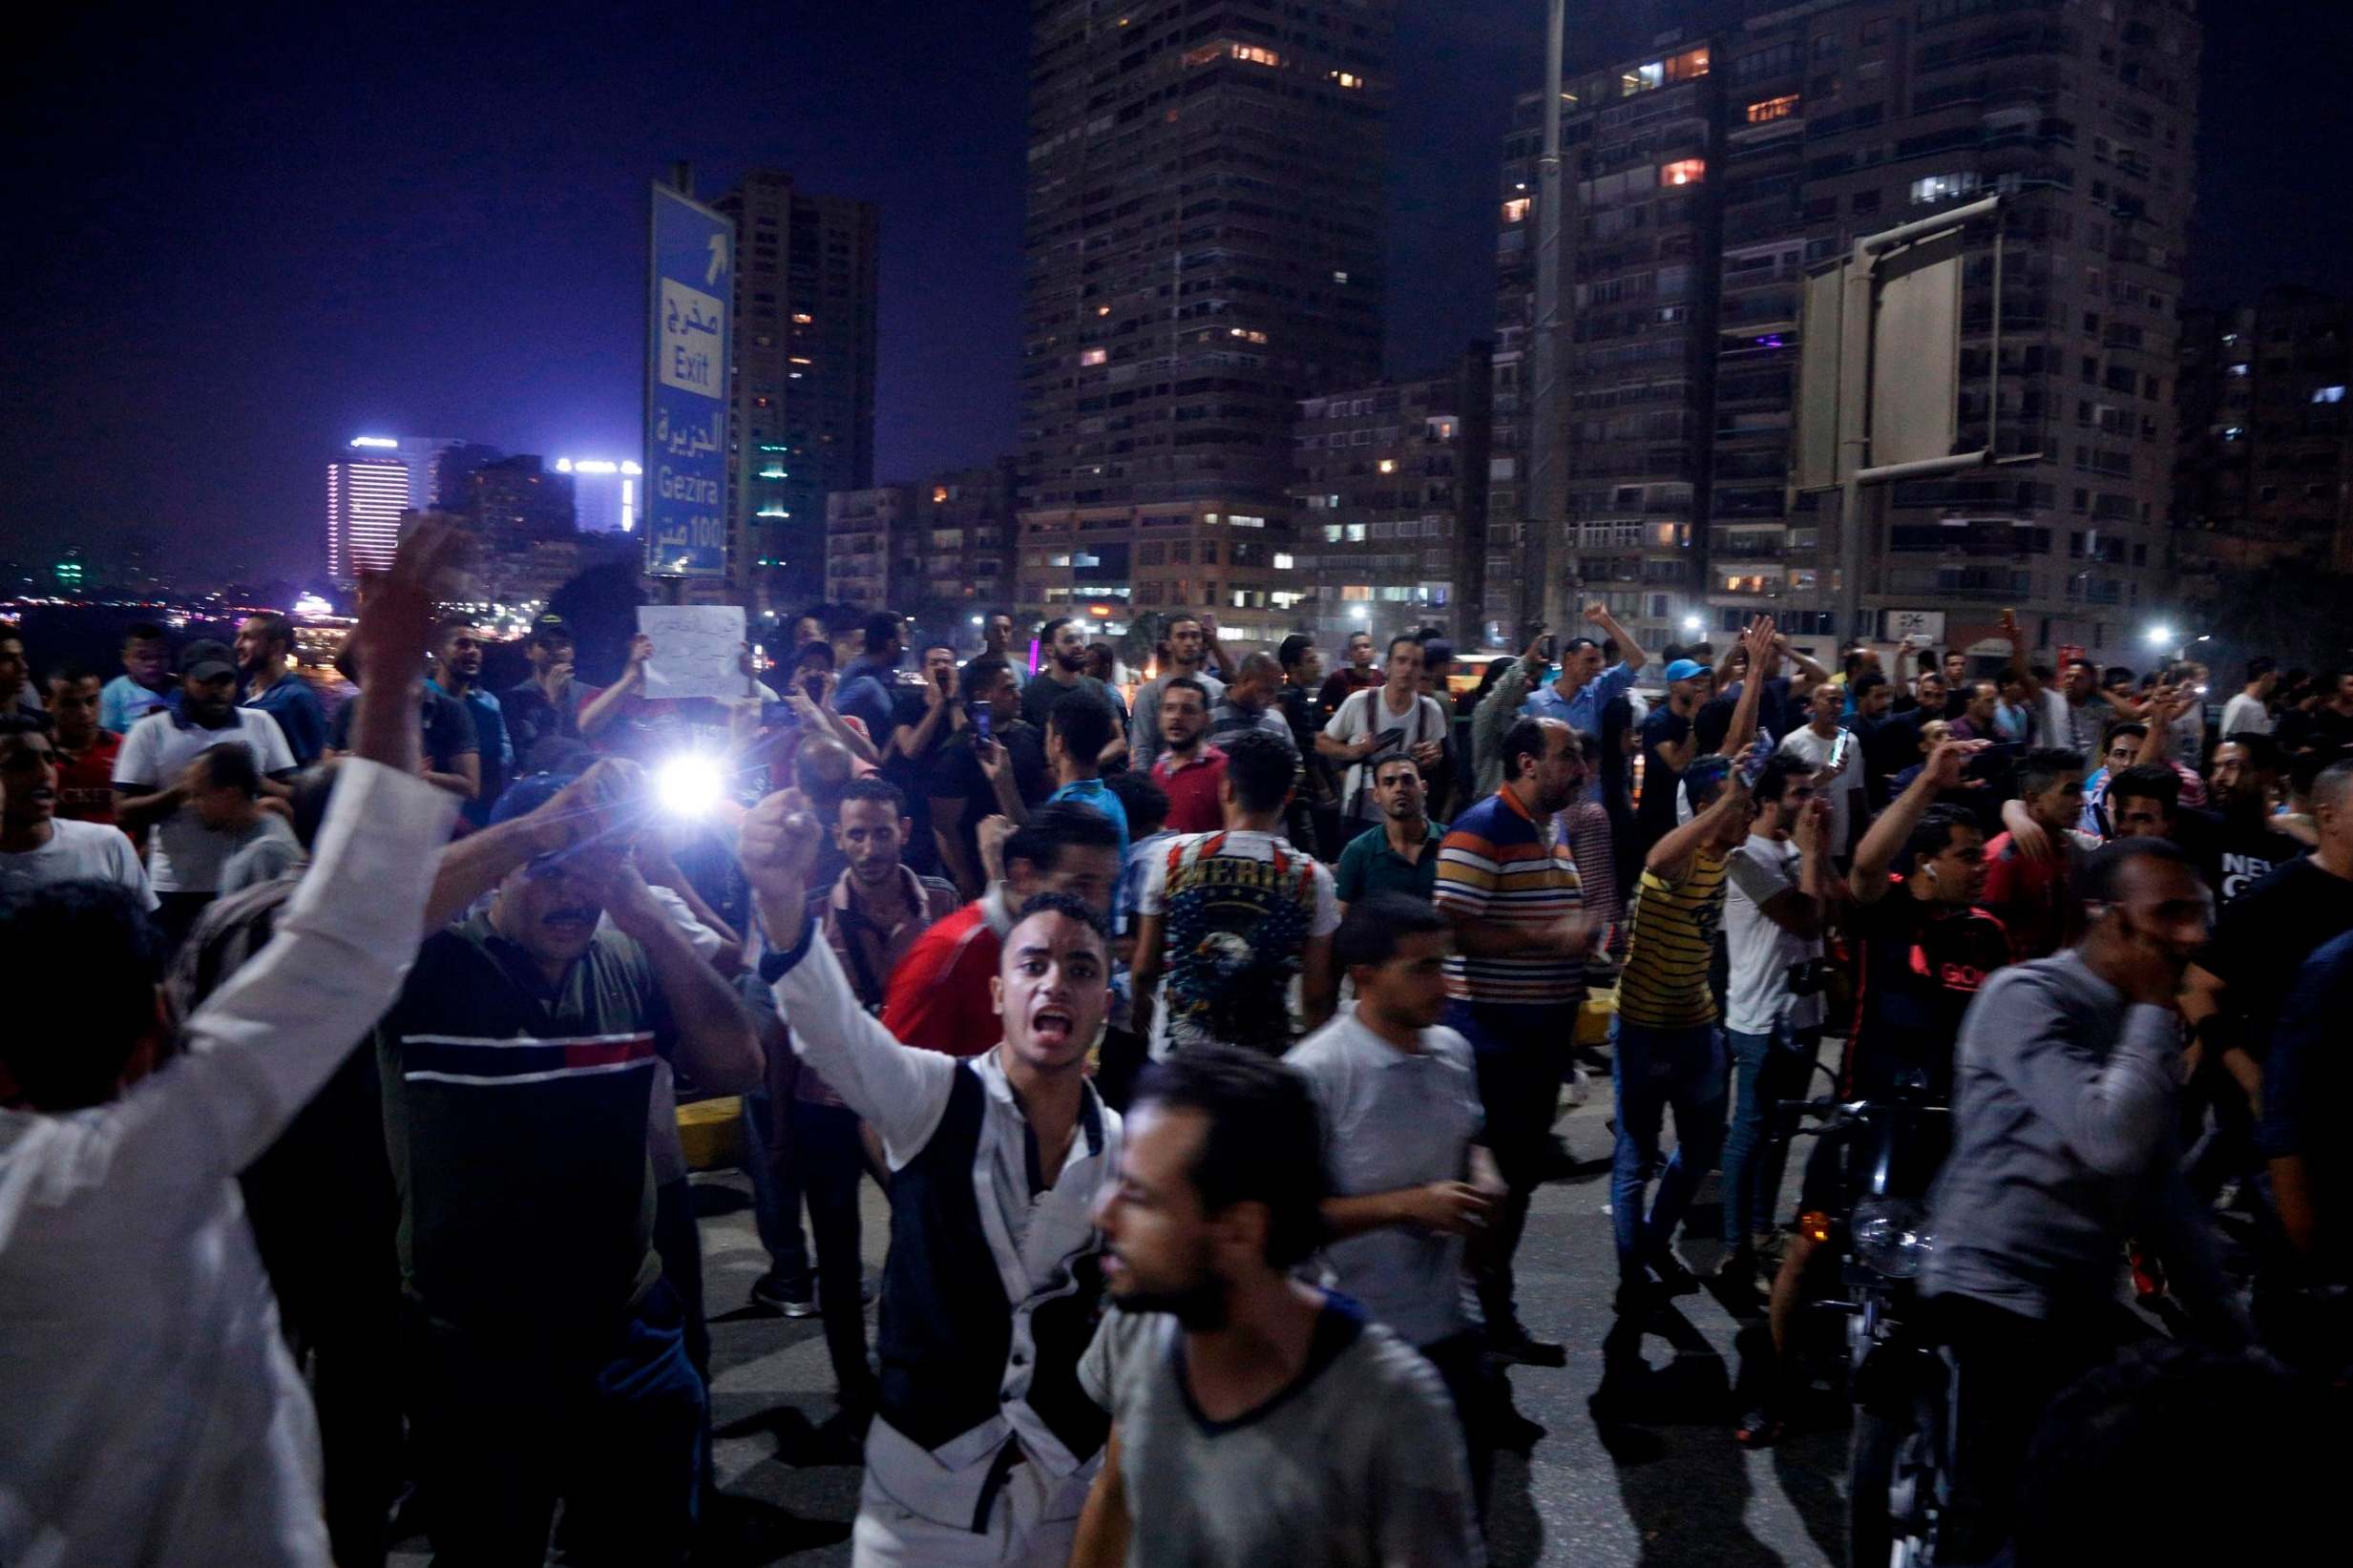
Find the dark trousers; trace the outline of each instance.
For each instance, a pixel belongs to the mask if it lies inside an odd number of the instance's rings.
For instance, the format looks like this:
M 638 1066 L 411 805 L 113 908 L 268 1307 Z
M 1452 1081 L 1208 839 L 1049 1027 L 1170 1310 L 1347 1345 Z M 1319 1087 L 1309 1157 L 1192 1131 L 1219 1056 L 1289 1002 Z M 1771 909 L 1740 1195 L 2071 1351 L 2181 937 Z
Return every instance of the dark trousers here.
M 216 893 L 165 891 L 156 894 L 159 904 L 153 916 L 156 927 L 162 936 L 166 952 L 178 951 L 205 908 L 217 898 Z
M 1803 1098 L 1811 1085 L 1812 1067 L 1819 1049 L 1821 1030 L 1810 1029 L 1761 1034 L 1725 1032 L 1734 1065 L 1734 1110 L 1722 1153 L 1722 1198 L 1725 1243 L 1735 1246 L 1772 1227 L 1785 1170 L 1789 1145 L 1788 1130 L 1775 1109 L 1780 1101 Z
M 567 1561 L 632 1568 L 683 1564 L 693 1537 L 705 1437 L 706 1391 L 686 1356 L 679 1304 L 666 1283 L 659 1283 L 637 1311 L 596 1347 L 568 1352 L 522 1336 L 491 1340 L 429 1324 L 421 1328 L 411 1402 L 435 1568 L 540 1568 L 557 1505 L 565 1505 Z
M 1971 1298 L 1943 1295 L 1931 1303 L 1943 1336 L 1952 1348 L 1957 1369 L 1953 1497 L 1946 1536 L 1946 1560 L 1975 1564 L 1992 1560 L 2011 1537 L 2027 1450 L 2051 1402 L 2078 1379 L 2112 1359 L 2122 1340 L 2113 1312 L 2039 1319 L 2026 1317 Z
M 1488 1368 L 1481 1334 L 1467 1330 L 1419 1348 L 1443 1380 L 1462 1429 L 1475 1501 L 1483 1519 L 1491 1488 L 1495 1450 L 1492 1426 L 1506 1395 L 1499 1373 Z
M 755 1228 L 769 1260 L 769 1277 L 780 1281 L 796 1299 L 805 1298 L 811 1265 L 801 1223 L 801 1190 L 791 1156 L 787 1113 L 791 1101 L 789 1088 L 781 1093 L 771 1087 L 744 1096 L 742 1125 L 745 1142 L 745 1163 L 752 1187 Z
M 1611 1186 L 1613 1230 L 1622 1278 L 1640 1278 L 1646 1265 L 1670 1261 L 1671 1237 L 1702 1178 L 1715 1165 L 1725 1129 L 1726 1064 L 1722 1036 L 1712 1024 L 1682 1029 L 1653 1029 L 1632 1023 L 1620 1015 L 1612 1064 L 1617 1119 Z M 1676 1119 L 1677 1147 L 1662 1163 L 1658 1143 L 1665 1113 L 1671 1106 Z M 1654 1172 L 1659 1182 L 1647 1215 L 1644 1209 L 1645 1189 Z
M 688 1359 L 707 1386 L 710 1367 L 710 1338 L 706 1319 L 701 1240 L 690 1181 L 682 1179 L 658 1185 L 653 1243 L 662 1267 L 662 1276 L 676 1293 L 681 1309 L 683 1334 Z
M 792 1149 L 799 1184 L 807 1202 L 816 1255 L 818 1307 L 843 1409 L 858 1412 L 872 1411 L 876 1401 L 875 1378 L 869 1362 L 865 1335 L 859 1182 L 867 1165 L 858 1115 L 845 1107 L 814 1104 L 795 1099 L 790 1105 Z
M 1550 1131 L 1557 1108 L 1565 1049 L 1573 1039 L 1579 1010 L 1571 1005 L 1481 1004 L 1456 1001 L 1449 1003 L 1447 1023 L 1464 1035 L 1474 1047 L 1476 1077 L 1485 1122 L 1483 1137 L 1506 1187 L 1505 1198 L 1489 1221 L 1487 1260 L 1480 1270 L 1479 1288 L 1482 1311 L 1490 1328 L 1501 1331 L 1516 1320 L 1513 1258 L 1524 1227 L 1532 1194 L 1541 1182 L 1550 1153 Z

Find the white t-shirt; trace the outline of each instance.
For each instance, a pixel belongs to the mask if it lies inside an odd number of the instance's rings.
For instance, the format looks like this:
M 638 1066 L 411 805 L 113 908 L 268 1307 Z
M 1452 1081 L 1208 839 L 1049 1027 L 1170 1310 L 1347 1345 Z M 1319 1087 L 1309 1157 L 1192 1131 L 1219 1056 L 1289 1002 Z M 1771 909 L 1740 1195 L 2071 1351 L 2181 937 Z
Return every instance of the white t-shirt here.
M 1449 730 L 1445 713 L 1433 697 L 1418 693 L 1414 706 L 1401 716 L 1388 709 L 1383 694 L 1385 687 L 1368 687 L 1346 698 L 1322 731 L 1337 741 L 1354 743 L 1372 734 L 1397 731 L 1397 750 L 1408 752 L 1413 745 L 1446 740 Z M 1363 763 L 1349 763 L 1341 791 L 1343 811 L 1357 801 L 1360 783 L 1364 789 L 1361 806 L 1355 813 L 1360 819 L 1377 819 L 1379 812 L 1374 801 Z
M 2274 721 L 2265 703 L 2243 691 L 2231 698 L 2224 707 L 2219 735 L 2224 740 L 2234 733 L 2271 734 Z
M 145 909 L 152 910 L 158 906 L 130 838 L 112 826 L 55 818 L 49 842 L 38 848 L 20 852 L 0 852 L 0 893 L 16 894 L 62 882 L 92 881 L 114 883 L 135 890 Z
M 1204 834 L 1172 836 L 1148 866 L 1138 902 L 1140 915 L 1163 917 L 1164 972 L 1151 1022 L 1150 1054 L 1157 1060 L 1175 1048 L 1212 1040 L 1278 1054 L 1292 1045 L 1288 988 L 1299 972 L 1306 941 L 1332 935 L 1340 921 L 1332 871 L 1275 833 L 1253 829 L 1227 829 Z
M 1754 833 L 1729 856 L 1724 921 L 1728 962 L 1726 1029 L 1751 1035 L 1819 1027 L 1824 1016 L 1820 989 L 1802 996 L 1792 993 L 1790 975 L 1792 967 L 1823 958 L 1820 937 L 1804 937 L 1787 930 L 1765 914 L 1762 907 L 1779 893 L 1797 888 L 1801 854 L 1795 844 Z
M 215 730 L 185 722 L 169 712 L 153 713 L 134 725 L 121 744 L 113 777 L 115 784 L 166 788 L 178 783 L 191 761 L 213 745 L 242 741 L 254 754 L 259 770 L 265 776 L 292 770 L 297 765 L 280 728 L 269 713 L 251 708 L 231 709 L 234 722 Z M 157 892 L 218 892 L 223 864 L 239 846 L 234 839 L 208 830 L 185 805 L 149 829 L 149 870 Z
M 1829 852 L 1835 857 L 1845 856 L 1852 849 L 1851 826 L 1859 809 L 1866 809 L 1863 797 L 1864 774 L 1859 739 L 1850 744 L 1845 771 L 1821 786 L 1831 804 Z M 1783 738 L 1778 749 L 1795 756 L 1817 770 L 1828 765 L 1838 735 L 1822 739 L 1809 725 L 1801 725 Z

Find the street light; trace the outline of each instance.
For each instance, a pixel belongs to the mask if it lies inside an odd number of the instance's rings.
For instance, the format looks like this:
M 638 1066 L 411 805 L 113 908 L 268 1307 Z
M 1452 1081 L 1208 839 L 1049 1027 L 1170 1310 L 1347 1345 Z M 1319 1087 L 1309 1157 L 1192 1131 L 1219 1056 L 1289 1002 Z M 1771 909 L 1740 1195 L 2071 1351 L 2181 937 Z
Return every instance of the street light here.
M 1685 634 L 1698 636 L 1704 629 L 1704 619 L 1698 615 L 1693 614 L 1684 617 L 1681 624 Z
M 2146 635 L 2148 642 L 2153 646 L 2171 644 L 2174 639 L 2173 631 L 2169 626 L 2159 625 L 2149 628 Z
M 1369 613 L 1366 605 L 1360 603 L 1351 605 L 1349 613 L 1352 617 L 1359 620 L 1367 618 Z
M 983 626 L 984 622 L 984 617 L 977 614 L 970 617 L 970 624 L 976 627 Z

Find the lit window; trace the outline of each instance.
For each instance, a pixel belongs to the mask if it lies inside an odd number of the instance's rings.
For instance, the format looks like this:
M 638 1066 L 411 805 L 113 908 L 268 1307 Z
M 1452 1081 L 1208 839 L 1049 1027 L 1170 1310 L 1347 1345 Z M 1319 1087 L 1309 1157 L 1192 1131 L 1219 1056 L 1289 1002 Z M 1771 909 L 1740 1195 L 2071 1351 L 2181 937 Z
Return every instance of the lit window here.
M 1229 525 L 1235 528 L 1255 529 L 1264 529 L 1267 525 L 1266 517 L 1245 514 L 1230 514 L 1227 520 Z M 1215 522 L 1215 514 L 1211 514 L 1209 520 Z
M 1236 326 L 1229 329 L 1229 337 L 1241 339 L 1255 345 L 1264 345 L 1269 341 L 1267 333 L 1262 330 L 1251 329 Z
M 936 485 L 933 488 L 932 498 L 935 504 L 943 503 L 949 499 L 949 488 L 943 485 Z
M 1098 306 L 1096 312 L 1098 317 L 1107 317 L 1110 313 L 1110 307 L 1106 304 Z
M 2244 378 L 2250 375 L 2251 364 L 2243 363 L 2230 365 L 2226 368 L 2226 375 L 2235 378 Z
M 1377 464 L 1378 471 L 1383 474 L 1393 474 L 1397 469 L 1396 460 L 1385 458 L 1379 460 Z
M 1530 199 L 1523 197 L 1506 199 L 1502 204 L 1502 220 L 1507 223 L 1515 223 L 1523 221 L 1527 218 L 1531 204 Z
M 1080 356 L 1079 364 L 1082 366 L 1102 366 L 1107 361 L 1107 350 L 1102 346 L 1083 350 Z
M 1343 270 L 1335 270 L 1333 275 L 1333 282 L 1344 285 L 1350 282 L 1350 274 Z
M 1763 124 L 1786 118 L 1796 114 L 1800 101 L 1798 94 L 1787 94 L 1747 105 L 1746 117 L 1749 124 Z
M 804 312 L 794 312 L 791 317 L 792 322 L 797 324 L 813 324 L 813 318 L 810 314 Z
M 1913 181 L 1910 187 L 1910 199 L 1913 204 L 1926 204 L 1974 193 L 1979 187 L 1979 175 L 1972 170 L 1927 177 Z
M 1230 57 L 1243 62 L 1279 68 L 1283 62 L 1282 57 L 1274 51 L 1258 46 L 1234 43 L 1229 46 Z
M 2343 385 L 2322 387 L 2315 389 L 2311 395 L 2310 402 L 2316 405 L 2343 403 L 2347 389 Z
M 1292 570 L 1294 566 L 1294 557 L 1291 553 L 1277 553 L 1273 554 L 1272 562 L 1274 570 L 1283 571 Z
M 810 358 L 800 356 L 788 356 L 789 363 L 802 366 L 809 366 L 814 363 Z
M 1661 184 L 1665 186 L 1684 186 L 1700 182 L 1705 178 L 1706 164 L 1704 159 L 1691 158 L 1674 161 L 1664 166 L 1661 171 Z
M 1331 78 L 1342 88 L 1349 90 L 1361 89 L 1365 84 L 1365 78 L 1361 75 L 1342 71 L 1335 71 L 1331 73 Z

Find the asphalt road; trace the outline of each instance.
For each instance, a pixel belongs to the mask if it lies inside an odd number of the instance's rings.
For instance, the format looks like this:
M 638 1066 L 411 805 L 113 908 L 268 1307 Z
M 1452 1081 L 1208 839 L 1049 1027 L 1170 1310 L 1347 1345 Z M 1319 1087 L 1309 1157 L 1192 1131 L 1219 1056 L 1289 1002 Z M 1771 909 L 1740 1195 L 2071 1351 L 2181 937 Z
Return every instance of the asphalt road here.
M 1609 1385 L 1606 1421 L 1596 1413 L 1615 1280 L 1607 1211 L 1608 1087 L 1599 1083 L 1593 1103 L 1568 1112 L 1559 1124 L 1580 1169 L 1539 1192 L 1519 1259 L 1521 1315 L 1532 1332 L 1568 1347 L 1565 1369 L 1514 1369 L 1511 1377 L 1518 1410 L 1549 1430 L 1526 1459 L 1500 1457 L 1489 1531 L 1491 1560 L 1500 1567 L 1708 1564 L 1708 1568 L 1841 1563 L 1845 1427 L 1817 1424 L 1768 1452 L 1743 1452 L 1731 1437 L 1739 1320 L 1709 1293 L 1684 1298 L 1653 1319 Z M 767 1266 L 750 1221 L 747 1182 L 730 1173 L 696 1177 L 703 1206 L 708 1307 L 714 1338 L 713 1408 L 721 1536 L 701 1560 L 724 1564 L 846 1565 L 860 1473 L 819 1453 L 813 1430 L 831 1411 L 831 1376 L 816 1319 L 790 1321 L 750 1310 L 747 1290 Z M 867 1186 L 865 1245 L 872 1277 L 887 1233 L 881 1195 Z M 1685 1239 L 1685 1260 L 1705 1273 L 1721 1255 L 1712 1239 Z M 427 1561 L 420 1537 L 394 1560 L 406 1567 Z M 1694 1213 L 1712 1231 L 1712 1180 Z

